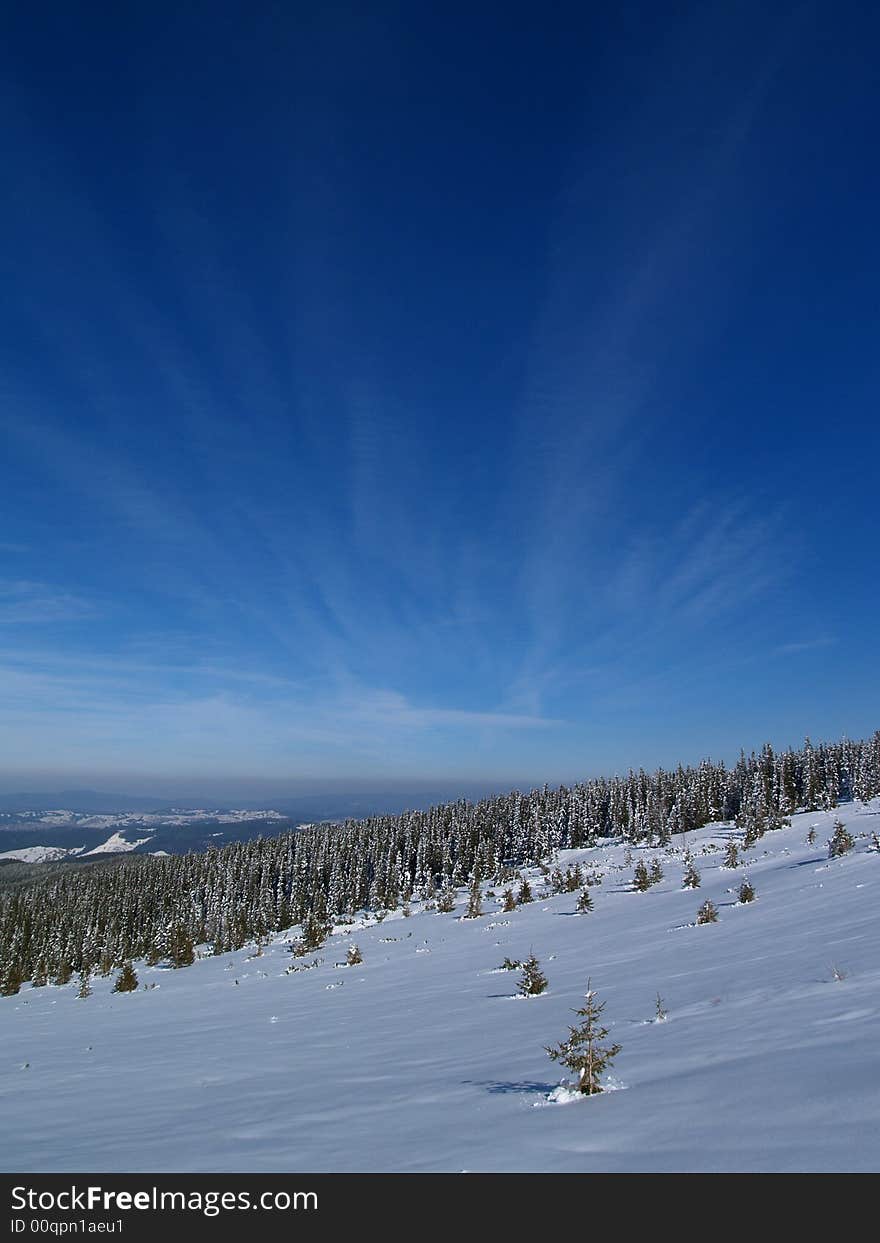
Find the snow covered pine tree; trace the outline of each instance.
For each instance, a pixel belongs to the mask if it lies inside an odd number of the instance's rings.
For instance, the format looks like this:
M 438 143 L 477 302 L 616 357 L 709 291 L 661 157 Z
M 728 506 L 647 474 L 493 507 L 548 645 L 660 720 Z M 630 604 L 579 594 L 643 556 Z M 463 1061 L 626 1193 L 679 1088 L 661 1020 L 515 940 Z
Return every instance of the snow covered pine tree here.
M 602 1045 L 610 1030 L 601 1024 L 600 1018 L 606 1003 L 597 1001 L 589 979 L 584 1006 L 572 1011 L 584 1021 L 577 1026 L 570 1026 L 568 1038 L 555 1047 L 546 1047 L 549 1058 L 559 1062 L 577 1074 L 576 1090 L 582 1094 L 590 1095 L 602 1092 L 601 1075 L 621 1050 L 620 1044 Z

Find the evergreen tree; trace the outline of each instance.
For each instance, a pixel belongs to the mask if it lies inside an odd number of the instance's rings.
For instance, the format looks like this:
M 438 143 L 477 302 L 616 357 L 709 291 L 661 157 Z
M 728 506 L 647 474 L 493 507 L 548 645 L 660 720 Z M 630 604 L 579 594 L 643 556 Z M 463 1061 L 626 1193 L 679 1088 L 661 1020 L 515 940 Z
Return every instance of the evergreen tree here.
M 53 982 L 57 986 L 62 986 L 67 984 L 73 976 L 73 970 L 68 958 L 62 958 L 59 963 Z
M 17 960 L 11 958 L 5 962 L 0 970 L 0 996 L 12 996 L 18 994 L 23 980 L 22 974 Z
M 588 888 L 584 887 L 580 894 L 576 907 L 577 913 L 588 913 L 593 910 L 594 904 Z
M 455 908 L 455 891 L 447 887 L 442 890 L 438 896 L 436 905 L 439 913 L 449 913 Z
M 685 856 L 685 868 L 683 873 L 682 884 L 683 888 L 694 889 L 700 887 L 701 881 L 700 874 L 694 863 L 693 857 L 688 852 Z
M 348 946 L 346 964 L 350 966 L 358 965 L 364 962 L 360 948 L 355 944 Z
M 523 877 L 520 884 L 517 896 L 517 903 L 520 905 L 531 903 L 534 899 L 531 887 L 527 878 Z
M 736 869 L 739 865 L 738 847 L 735 841 L 730 840 L 727 845 L 724 863 L 723 866 L 728 869 Z
M 697 924 L 704 924 L 717 922 L 718 916 L 717 909 L 712 901 L 707 899 L 699 909 L 697 917 Z
M 191 965 L 195 959 L 194 947 L 191 935 L 182 924 L 175 924 L 171 929 L 167 938 L 168 947 L 167 954 L 169 960 L 174 968 L 181 968 Z
M 545 1047 L 549 1057 L 565 1066 L 577 1075 L 576 1088 L 581 1094 L 590 1095 L 602 1092 L 601 1078 L 606 1069 L 621 1050 L 620 1044 L 603 1045 L 609 1034 L 609 1029 L 602 1025 L 600 1018 L 606 1003 L 598 1003 L 589 979 L 584 1006 L 573 1011 L 582 1021 L 578 1026 L 570 1026 L 568 1038 L 555 1047 Z
M 92 989 L 90 983 L 90 973 L 87 968 L 80 973 L 80 984 L 77 996 L 80 998 L 88 998 L 92 993 Z
M 567 869 L 565 876 L 565 888 L 567 892 L 575 892 L 583 886 L 583 875 L 582 870 L 579 864 L 575 864 Z
M 468 906 L 466 918 L 477 918 L 481 917 L 483 913 L 479 871 L 475 871 L 470 890 Z
M 839 857 L 851 850 L 855 844 L 854 840 L 841 820 L 834 821 L 834 833 L 828 843 L 829 858 Z
M 321 921 L 314 912 L 310 911 L 303 922 L 301 940 L 306 953 L 314 951 L 322 947 L 326 939 L 329 930 L 326 924 Z
M 654 858 L 652 861 L 649 876 L 650 884 L 653 885 L 659 883 L 663 878 L 663 871 L 659 858 Z
M 668 1012 L 664 1007 L 662 998 L 659 991 L 656 996 L 656 1002 L 654 1022 L 658 1023 L 665 1022 L 668 1016 Z
M 530 953 L 529 957 L 523 962 L 522 967 L 523 972 L 519 984 L 520 995 L 526 996 L 539 995 L 546 990 L 548 983 L 547 979 L 541 970 L 539 962 L 534 953 Z
M 750 881 L 746 878 L 739 887 L 738 894 L 739 902 L 745 904 L 755 900 L 755 891 Z
M 502 910 L 505 914 L 515 910 L 517 904 L 512 889 L 506 888 L 503 894 L 503 901 Z
M 138 987 L 138 978 L 132 963 L 129 959 L 124 964 L 113 986 L 113 992 L 118 993 L 136 991 Z
M 644 892 L 648 890 L 651 884 L 650 876 L 644 860 L 640 859 L 635 865 L 633 877 L 633 885 L 634 889 L 640 892 Z

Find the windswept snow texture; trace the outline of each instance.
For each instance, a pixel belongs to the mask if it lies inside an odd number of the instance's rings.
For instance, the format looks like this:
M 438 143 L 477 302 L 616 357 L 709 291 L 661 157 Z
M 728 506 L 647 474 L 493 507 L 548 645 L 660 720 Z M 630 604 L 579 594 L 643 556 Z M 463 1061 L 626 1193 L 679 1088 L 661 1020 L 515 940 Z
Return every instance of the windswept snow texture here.
M 503 916 L 488 897 L 485 917 L 464 921 L 464 890 L 453 915 L 424 912 L 336 932 L 319 953 L 293 960 L 282 935 L 258 958 L 251 948 L 174 970 L 136 965 L 141 982 L 157 987 L 125 995 L 111 994 L 111 979 L 96 979 L 93 997 L 78 1000 L 76 982 L 2 998 L 0 1167 L 7 1171 L 651 1171 L 813 1171 L 880 1170 L 880 854 L 870 851 L 870 831 L 880 832 L 880 801 L 795 816 L 792 827 L 769 833 L 745 855 L 749 866 L 727 871 L 720 846 L 737 833 L 731 826 L 712 826 L 689 836 L 703 882 L 699 890 L 681 890 L 681 851 L 635 850 L 632 859 L 660 857 L 666 877 L 646 893 L 632 892 L 622 845 L 566 853 L 559 863 L 582 858 L 604 874 L 591 915 L 574 915 L 577 893 L 541 899 L 538 870 L 532 871 L 537 901 Z M 543 1047 L 562 1038 L 589 978 L 606 1007 L 603 1017 L 622 1047 L 603 1095 L 571 1100 Z M 517 973 L 496 972 L 505 955 L 521 960 L 533 948 L 551 984 L 545 996 L 515 1000 Z M 832 861 L 825 846 L 837 814 L 857 838 L 853 852 Z M 719 922 L 696 927 L 696 910 L 709 897 L 719 908 Z M 748 874 L 758 900 L 738 905 L 735 891 Z M 352 939 L 363 951 L 363 965 L 341 967 Z M 317 969 L 283 974 L 288 964 L 318 961 Z M 658 990 L 669 1017 L 653 1023 Z M 816 844 L 804 844 L 809 827 L 816 826 Z

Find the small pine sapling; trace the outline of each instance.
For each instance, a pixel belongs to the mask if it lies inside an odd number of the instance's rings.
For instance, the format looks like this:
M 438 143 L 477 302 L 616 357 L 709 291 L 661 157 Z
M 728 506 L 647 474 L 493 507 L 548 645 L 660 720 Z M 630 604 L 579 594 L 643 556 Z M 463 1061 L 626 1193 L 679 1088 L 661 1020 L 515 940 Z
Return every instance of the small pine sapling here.
M 738 899 L 741 904 L 745 904 L 754 901 L 756 896 L 754 888 L 749 880 L 745 879 L 739 887 L 738 894 Z
M 656 995 L 656 999 L 655 1016 L 652 1022 L 661 1023 L 665 1022 L 668 1016 L 668 1012 L 664 1006 L 662 997 L 659 992 Z
M 303 922 L 301 940 L 306 952 L 311 952 L 322 947 L 328 933 L 327 925 L 320 920 L 314 911 L 310 911 Z
M 707 899 L 699 909 L 697 917 L 697 924 L 704 924 L 717 922 L 718 918 L 718 914 L 716 906 L 711 900 Z
M 652 883 L 650 877 L 645 861 L 640 859 L 635 866 L 633 877 L 633 886 L 636 891 L 643 892 L 647 891 Z
M 752 819 L 746 820 L 743 841 L 744 848 L 748 849 L 755 845 L 764 834 L 764 829 L 759 821 Z
M 483 913 L 482 904 L 482 895 L 480 885 L 480 877 L 478 872 L 475 872 L 470 890 L 468 907 L 465 918 L 472 919 L 481 917 Z
M 347 952 L 346 961 L 346 966 L 353 966 L 361 964 L 363 961 L 362 953 L 359 947 L 355 944 L 351 944 L 348 948 Z
M 436 908 L 439 913 L 449 913 L 455 908 L 455 892 L 452 888 L 446 887 L 440 893 L 437 898 Z
M 682 880 L 682 884 L 683 888 L 694 889 L 700 887 L 701 881 L 700 874 L 694 863 L 693 858 L 689 852 L 685 856 L 685 867 Z
M 852 849 L 855 843 L 853 838 L 839 818 L 834 824 L 834 833 L 828 843 L 829 853 L 829 858 L 840 857 Z
M 652 861 L 649 876 L 651 886 L 658 883 L 663 880 L 663 873 L 662 866 L 658 858 L 654 858 Z
M 880 836 L 878 836 L 877 832 L 871 832 L 871 843 L 868 848 L 869 851 L 875 853 L 880 853 Z
M 546 1047 L 547 1054 L 553 1060 L 559 1062 L 577 1075 L 576 1089 L 580 1094 L 591 1095 L 602 1092 L 601 1077 L 609 1065 L 621 1050 L 620 1044 L 602 1045 L 610 1030 L 601 1024 L 601 1015 L 606 1003 L 598 1002 L 589 980 L 584 1005 L 573 1011 L 583 1021 L 577 1026 L 570 1026 L 568 1038 L 555 1047 Z
M 544 993 L 548 985 L 547 979 L 541 970 L 539 962 L 533 952 L 522 964 L 522 975 L 519 982 L 520 996 L 532 996 Z
M 523 964 L 518 960 L 513 960 L 506 955 L 500 967 L 500 970 L 510 971 L 520 969 Z
M 138 978 L 131 961 L 126 961 L 123 966 L 114 984 L 112 991 L 116 993 L 128 992 L 137 990 L 138 986 Z
M 739 856 L 737 843 L 731 839 L 727 845 L 723 867 L 729 869 L 736 869 L 739 865 Z
M 509 913 L 515 910 L 517 903 L 512 889 L 508 888 L 504 890 L 502 910 L 505 913 Z
M 576 908 L 577 913 L 582 914 L 592 912 L 594 905 L 593 900 L 587 887 L 584 887 L 579 896 Z
M 811 846 L 815 844 L 816 836 L 816 831 L 815 827 L 811 827 L 809 831 L 805 840 L 806 844 Z
M 77 996 L 80 998 L 88 998 L 92 993 L 90 982 L 90 971 L 86 969 L 80 973 L 80 984 Z
M 528 904 L 534 901 L 532 890 L 527 878 L 523 877 L 517 895 L 517 901 L 518 905 Z

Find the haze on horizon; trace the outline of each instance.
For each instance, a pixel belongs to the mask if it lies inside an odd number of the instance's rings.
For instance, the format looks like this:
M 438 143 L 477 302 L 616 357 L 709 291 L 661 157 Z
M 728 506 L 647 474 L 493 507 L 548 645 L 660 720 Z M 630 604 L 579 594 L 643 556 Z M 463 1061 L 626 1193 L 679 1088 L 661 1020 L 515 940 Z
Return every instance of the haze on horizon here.
M 747 3 L 559 7 L 552 15 L 488 6 L 476 11 L 248 5 L 18 9 L 8 14 L 0 54 L 5 176 L 0 414 L 5 464 L 0 527 L 0 791 L 73 788 L 225 798 L 368 788 L 493 789 L 738 755 L 739 749 L 869 734 L 880 725 L 877 626 L 878 377 L 876 339 L 876 64 L 880 9 L 828 4 Z

